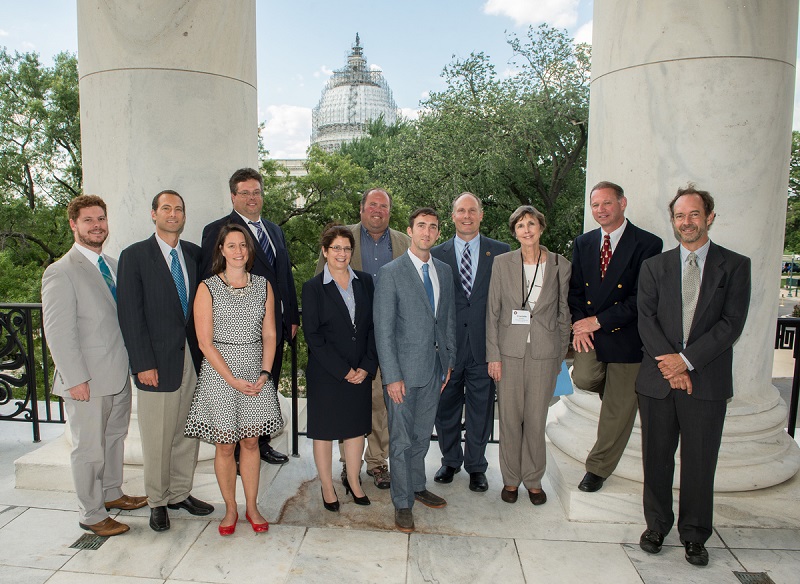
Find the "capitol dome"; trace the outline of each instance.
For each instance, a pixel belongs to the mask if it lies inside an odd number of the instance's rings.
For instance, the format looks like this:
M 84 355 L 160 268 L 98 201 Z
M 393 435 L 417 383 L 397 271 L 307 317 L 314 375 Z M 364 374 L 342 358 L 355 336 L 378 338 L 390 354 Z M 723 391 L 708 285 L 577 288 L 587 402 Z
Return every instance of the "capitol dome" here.
M 390 89 L 379 68 L 369 69 L 357 34 L 351 53 L 347 56 L 347 65 L 335 71 L 323 90 L 320 101 L 312 112 L 312 128 L 311 143 L 316 144 L 327 151 L 337 150 L 341 145 L 366 135 L 367 122 L 376 120 L 382 116 L 385 123 L 390 126 L 397 121 L 397 107 Z

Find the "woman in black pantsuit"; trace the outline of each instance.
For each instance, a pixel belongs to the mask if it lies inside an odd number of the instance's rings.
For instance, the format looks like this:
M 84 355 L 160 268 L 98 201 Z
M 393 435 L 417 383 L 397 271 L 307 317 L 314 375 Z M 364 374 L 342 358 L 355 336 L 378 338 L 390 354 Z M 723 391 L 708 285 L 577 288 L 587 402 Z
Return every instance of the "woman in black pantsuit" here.
M 369 274 L 352 270 L 349 265 L 354 245 L 354 236 L 347 227 L 335 225 L 326 229 L 321 238 L 322 253 L 327 260 L 323 272 L 306 282 L 302 290 L 303 328 L 308 348 L 308 364 L 306 372 L 308 407 L 307 435 L 313 439 L 313 452 L 322 487 L 323 504 L 329 511 L 338 511 L 339 504 L 332 480 L 332 440 L 344 440 L 347 479 L 344 483 L 346 494 L 352 491 L 354 502 L 360 505 L 371 504 L 360 485 L 359 475 L 365 435 L 371 432 L 371 382 L 377 370 L 378 363 L 373 331 L 372 306 L 374 287 L 372 278 Z

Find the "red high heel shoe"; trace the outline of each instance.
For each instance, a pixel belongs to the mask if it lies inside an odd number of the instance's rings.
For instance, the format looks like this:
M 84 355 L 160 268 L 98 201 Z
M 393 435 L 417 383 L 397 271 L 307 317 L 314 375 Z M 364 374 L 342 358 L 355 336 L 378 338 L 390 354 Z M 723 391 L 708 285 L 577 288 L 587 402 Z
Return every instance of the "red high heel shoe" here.
M 219 525 L 218 529 L 220 536 L 227 536 L 231 535 L 235 532 L 236 526 L 237 521 L 238 523 L 238 513 L 237 513 L 235 522 L 229 526 L 225 526 Z
M 250 518 L 248 513 L 246 511 L 246 520 L 250 523 L 252 528 L 254 532 L 258 533 L 263 532 L 267 532 L 269 528 L 269 523 L 266 521 L 260 524 L 255 524 L 251 518 Z

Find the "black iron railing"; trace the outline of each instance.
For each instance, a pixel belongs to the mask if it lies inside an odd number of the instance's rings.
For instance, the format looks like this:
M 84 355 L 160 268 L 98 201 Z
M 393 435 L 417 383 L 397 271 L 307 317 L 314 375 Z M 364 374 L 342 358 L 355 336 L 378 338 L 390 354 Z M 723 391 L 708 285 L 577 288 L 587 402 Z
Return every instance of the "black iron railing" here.
M 50 382 L 50 363 L 49 354 L 42 324 L 41 303 L 0 303 L 0 420 L 32 423 L 33 442 L 40 442 L 40 423 L 64 423 L 65 419 L 63 403 L 60 398 L 52 398 Z M 40 399 L 44 405 L 44 412 L 40 411 Z
M 800 385 L 800 343 L 798 337 L 798 333 L 800 333 L 800 318 L 790 318 L 782 317 L 778 319 L 776 332 L 775 349 L 789 349 L 793 350 L 794 366 L 787 426 L 787 431 L 794 438 L 797 420 L 798 408 L 798 400 Z

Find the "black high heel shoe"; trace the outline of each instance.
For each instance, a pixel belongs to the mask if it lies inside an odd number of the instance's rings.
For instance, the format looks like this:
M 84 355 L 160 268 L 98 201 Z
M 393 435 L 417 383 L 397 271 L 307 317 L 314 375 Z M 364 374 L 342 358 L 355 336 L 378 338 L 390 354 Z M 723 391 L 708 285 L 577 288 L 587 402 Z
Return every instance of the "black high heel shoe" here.
M 371 504 L 370 500 L 366 494 L 362 497 L 357 497 L 352 490 L 349 484 L 347 477 L 343 477 L 342 482 L 345 489 L 345 494 L 352 494 L 353 500 L 356 505 L 366 506 Z M 361 479 L 359 476 L 359 484 L 361 484 Z
M 334 512 L 338 512 L 340 507 L 338 496 L 336 501 L 332 503 L 326 502 L 324 498 L 324 492 L 321 486 L 321 491 L 324 508 L 329 511 Z

